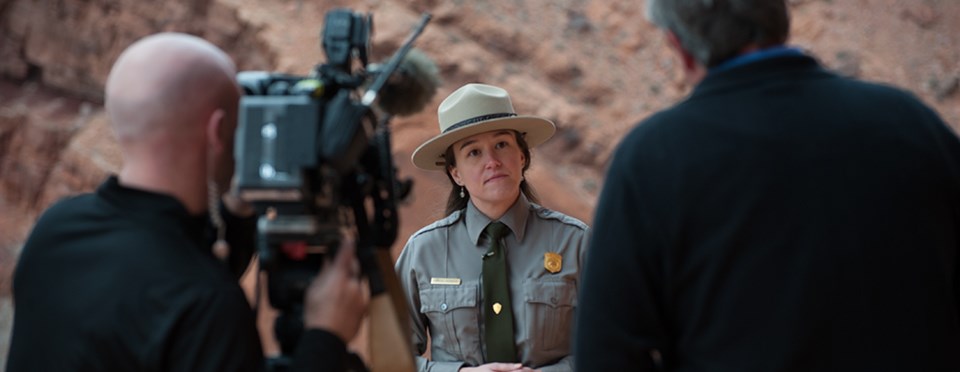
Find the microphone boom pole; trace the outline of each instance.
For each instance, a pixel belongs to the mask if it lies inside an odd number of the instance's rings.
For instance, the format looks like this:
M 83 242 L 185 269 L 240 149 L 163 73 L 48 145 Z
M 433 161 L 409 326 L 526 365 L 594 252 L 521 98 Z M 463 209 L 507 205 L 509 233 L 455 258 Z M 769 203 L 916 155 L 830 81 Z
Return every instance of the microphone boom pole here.
M 414 351 L 411 345 L 409 325 L 410 317 L 407 311 L 407 304 L 389 252 L 389 246 L 373 249 L 373 264 L 376 268 L 368 273 L 371 289 L 371 297 L 369 309 L 370 372 L 411 372 L 415 371 Z M 381 90 L 411 49 L 414 42 L 431 18 L 430 13 L 424 13 L 412 32 L 367 89 L 361 100 L 361 105 L 368 108 L 375 103 Z M 379 159 L 386 164 L 380 164 L 386 174 L 385 179 L 392 179 L 393 167 L 389 159 Z M 389 128 L 384 127 L 381 140 L 387 142 L 379 144 L 389 155 Z M 380 206 L 395 210 L 391 197 L 379 201 L 392 204 Z M 390 216 L 395 233 L 396 214 Z M 394 185 L 389 183 L 387 193 L 392 195 Z
M 419 22 L 415 27 L 413 31 L 391 58 L 385 67 L 368 87 L 361 100 L 361 104 L 368 107 L 372 105 L 376 100 L 379 94 L 380 89 L 382 89 L 389 77 L 393 74 L 412 47 L 413 43 L 417 39 L 431 19 L 433 17 L 428 13 L 423 13 Z

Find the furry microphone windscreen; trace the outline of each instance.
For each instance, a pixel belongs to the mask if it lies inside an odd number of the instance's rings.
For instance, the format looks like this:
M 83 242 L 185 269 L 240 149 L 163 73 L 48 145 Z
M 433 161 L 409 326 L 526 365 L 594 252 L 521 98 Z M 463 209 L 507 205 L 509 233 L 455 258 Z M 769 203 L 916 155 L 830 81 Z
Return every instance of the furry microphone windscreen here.
M 391 115 L 402 116 L 414 114 L 420 111 L 431 101 L 441 82 L 436 64 L 424 53 L 416 49 L 411 49 L 400 62 L 397 69 L 382 88 L 378 103 L 380 108 Z

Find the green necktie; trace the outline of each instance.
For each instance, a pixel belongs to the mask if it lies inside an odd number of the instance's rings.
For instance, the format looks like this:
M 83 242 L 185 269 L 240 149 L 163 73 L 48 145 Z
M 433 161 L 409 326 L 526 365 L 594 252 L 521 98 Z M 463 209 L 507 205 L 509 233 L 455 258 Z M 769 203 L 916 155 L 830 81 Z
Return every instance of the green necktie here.
M 484 306 L 485 342 L 487 354 L 487 362 L 516 362 L 517 356 L 514 342 L 514 326 L 507 271 L 506 259 L 500 239 L 510 230 L 507 226 L 500 222 L 492 222 L 485 229 L 483 233 L 485 244 L 489 249 L 483 257 L 482 279 Z

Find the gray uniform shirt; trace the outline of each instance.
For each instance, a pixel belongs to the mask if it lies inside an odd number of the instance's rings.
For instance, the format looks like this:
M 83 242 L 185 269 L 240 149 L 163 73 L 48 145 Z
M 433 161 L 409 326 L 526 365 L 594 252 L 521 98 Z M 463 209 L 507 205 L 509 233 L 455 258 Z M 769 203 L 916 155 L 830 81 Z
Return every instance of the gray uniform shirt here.
M 430 360 L 417 356 L 418 371 L 455 371 L 464 366 L 476 366 L 486 363 L 483 339 L 483 305 L 481 281 L 482 255 L 488 249 L 480 244 L 481 233 L 491 220 L 480 212 L 471 202 L 467 207 L 425 227 L 411 236 L 396 263 L 396 268 L 406 295 L 412 320 L 413 342 L 419 356 L 426 351 L 428 329 L 431 339 Z M 522 195 L 500 220 L 511 229 L 501 242 L 506 250 L 512 306 L 515 322 L 515 340 L 519 359 L 525 366 L 550 371 L 572 371 L 571 336 L 581 268 L 588 241 L 589 230 L 586 224 L 576 219 L 531 203 Z

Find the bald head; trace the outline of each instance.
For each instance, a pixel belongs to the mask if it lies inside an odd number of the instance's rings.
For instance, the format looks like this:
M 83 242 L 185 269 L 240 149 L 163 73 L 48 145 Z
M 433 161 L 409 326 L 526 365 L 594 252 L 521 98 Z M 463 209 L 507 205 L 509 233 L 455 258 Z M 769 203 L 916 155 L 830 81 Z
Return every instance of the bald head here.
M 113 66 L 106 84 L 105 105 L 115 132 L 120 142 L 133 142 L 162 135 L 187 135 L 203 128 L 204 121 L 217 109 L 235 110 L 239 91 L 234 79 L 236 72 L 233 62 L 222 50 L 198 37 L 176 33 L 163 33 L 141 39 L 124 51 Z

